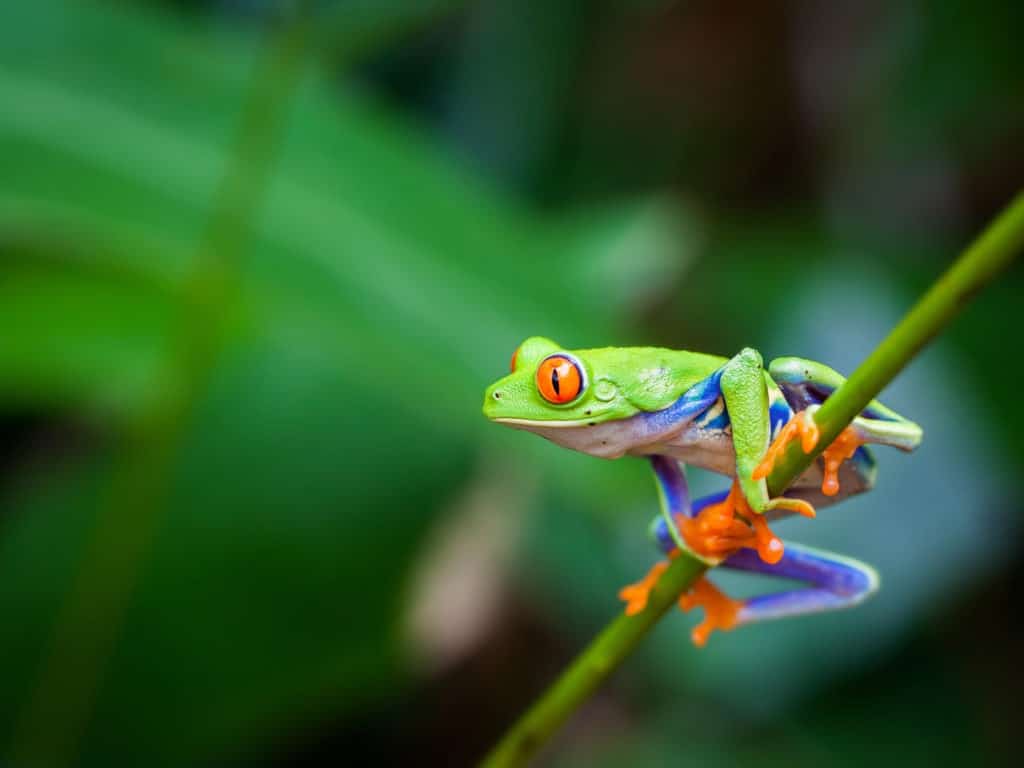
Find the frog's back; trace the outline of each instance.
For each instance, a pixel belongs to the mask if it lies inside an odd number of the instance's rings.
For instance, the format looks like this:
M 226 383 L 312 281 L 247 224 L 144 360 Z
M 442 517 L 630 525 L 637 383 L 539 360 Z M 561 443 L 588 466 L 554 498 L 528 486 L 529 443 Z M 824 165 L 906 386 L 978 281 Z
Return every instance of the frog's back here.
M 585 359 L 599 359 L 602 371 L 598 373 L 599 378 L 606 375 L 622 390 L 627 399 L 642 411 L 650 413 L 667 408 L 677 399 L 693 387 L 711 378 L 727 362 L 729 358 L 708 354 L 657 347 L 608 347 L 599 349 L 579 350 L 578 354 Z

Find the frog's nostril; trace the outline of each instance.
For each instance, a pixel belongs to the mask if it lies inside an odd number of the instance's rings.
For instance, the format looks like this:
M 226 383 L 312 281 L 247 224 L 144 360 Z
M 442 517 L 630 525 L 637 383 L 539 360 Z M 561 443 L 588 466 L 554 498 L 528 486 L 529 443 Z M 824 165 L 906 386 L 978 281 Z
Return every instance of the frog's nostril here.
M 497 400 L 501 399 L 502 395 L 500 391 L 495 391 L 493 394 L 494 399 Z

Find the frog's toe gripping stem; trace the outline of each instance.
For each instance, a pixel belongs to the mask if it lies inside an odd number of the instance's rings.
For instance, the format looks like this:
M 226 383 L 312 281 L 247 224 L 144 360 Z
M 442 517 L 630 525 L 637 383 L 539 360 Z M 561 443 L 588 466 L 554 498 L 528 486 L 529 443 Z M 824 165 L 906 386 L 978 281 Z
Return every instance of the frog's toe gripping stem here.
M 765 515 L 753 513 L 735 481 L 730 490 L 705 497 L 695 502 L 692 509 L 687 505 L 687 511 L 695 514 L 672 514 L 673 528 L 681 533 L 687 549 L 710 564 L 716 564 L 740 548 L 747 547 L 755 549 L 765 562 L 774 563 L 782 557 L 784 549 L 782 542 L 769 528 Z M 679 548 L 676 539 L 663 514 L 652 521 L 650 530 L 652 537 L 665 554 L 672 554 Z M 783 508 L 814 517 L 813 507 L 798 499 L 778 498 L 770 501 L 769 510 Z
M 638 582 L 623 587 L 619 593 L 619 598 L 627 603 L 624 613 L 629 616 L 635 615 L 641 612 L 646 608 L 650 593 L 668 566 L 668 562 L 660 561 L 654 565 L 645 577 Z
M 852 458 L 857 449 L 866 443 L 856 428 L 851 425 L 846 427 L 827 449 L 823 450 L 822 457 L 824 463 L 823 478 L 821 489 L 822 493 L 827 496 L 834 496 L 838 494 L 840 489 L 838 477 L 839 469 L 843 461 Z
M 705 577 L 701 577 L 688 592 L 681 596 L 678 603 L 680 610 L 687 611 L 699 606 L 704 608 L 704 618 L 691 632 L 691 638 L 696 647 L 703 647 L 712 631 L 716 629 L 727 631 L 735 627 L 744 604 L 727 596 Z
M 800 499 L 785 497 L 777 497 L 770 500 L 766 507 L 766 511 L 783 510 L 795 513 L 812 519 L 816 517 L 816 512 L 813 506 L 809 502 Z
M 744 547 L 755 549 L 760 557 L 767 563 L 776 563 L 783 556 L 784 548 L 780 539 L 771 531 L 763 514 L 755 513 L 746 501 L 738 481 L 734 481 L 728 495 L 723 499 L 704 504 L 695 517 L 679 517 L 676 521 L 689 549 L 701 556 L 713 560 L 721 559 Z M 805 503 L 780 499 L 772 501 L 799 504 Z

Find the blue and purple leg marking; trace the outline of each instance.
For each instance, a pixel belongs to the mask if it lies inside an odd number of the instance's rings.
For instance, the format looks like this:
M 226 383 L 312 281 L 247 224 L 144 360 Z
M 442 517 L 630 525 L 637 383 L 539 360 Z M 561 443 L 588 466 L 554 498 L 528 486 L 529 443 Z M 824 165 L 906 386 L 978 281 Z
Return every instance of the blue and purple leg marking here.
M 689 517 L 693 515 L 691 508 L 687 481 L 682 467 L 675 459 L 661 455 L 655 455 L 650 458 L 657 482 L 661 503 L 661 516 L 655 519 L 653 531 L 657 536 L 658 525 L 673 546 L 683 548 L 682 537 L 674 521 L 676 516 Z
M 877 590 L 880 581 L 876 571 L 866 564 L 853 559 L 786 542 L 784 557 L 774 565 L 765 564 L 752 549 L 741 549 L 721 563 L 725 567 L 748 572 L 766 574 L 799 581 L 811 585 L 805 588 L 756 596 L 744 601 L 737 617 L 737 625 L 770 619 L 781 618 L 844 608 L 859 604 Z
M 677 548 L 677 540 L 682 547 L 682 538 L 674 521 L 678 517 L 688 517 L 692 515 L 688 486 L 682 466 L 676 460 L 666 456 L 655 455 L 650 457 L 658 485 L 662 512 L 652 526 L 652 533 L 658 525 L 670 545 L 666 551 L 671 551 Z M 619 593 L 619 597 L 627 603 L 625 611 L 627 615 L 633 615 L 645 609 L 649 594 L 668 565 L 665 560 L 656 564 L 641 581 L 625 586 Z
M 667 428 L 705 414 L 722 396 L 720 384 L 722 368 L 690 388 L 669 407 L 659 411 L 640 414 L 641 423 L 646 431 L 653 435 L 662 434 Z M 657 480 L 662 502 L 662 520 L 666 533 L 679 547 L 683 546 L 682 536 L 674 522 L 675 515 L 691 516 L 690 501 L 686 479 L 681 466 L 676 460 L 666 456 L 653 455 L 651 461 Z
M 694 633 L 695 642 L 701 646 L 713 628 L 726 629 L 753 622 L 850 607 L 864 600 L 877 590 L 879 579 L 873 568 L 859 561 L 787 542 L 782 559 L 774 564 L 766 563 L 755 550 L 746 548 L 738 550 L 722 562 L 723 567 L 795 580 L 808 584 L 805 588 L 756 596 L 745 601 L 731 601 L 707 583 L 700 585 L 700 593 L 694 604 L 721 611 L 726 604 L 734 604 L 736 610 L 725 620 L 706 620 Z M 667 555 L 677 549 L 665 522 L 659 517 L 652 522 L 651 531 L 660 549 Z M 693 503 L 691 515 L 696 515 L 707 506 L 721 502 L 728 494 L 728 490 L 698 499 Z

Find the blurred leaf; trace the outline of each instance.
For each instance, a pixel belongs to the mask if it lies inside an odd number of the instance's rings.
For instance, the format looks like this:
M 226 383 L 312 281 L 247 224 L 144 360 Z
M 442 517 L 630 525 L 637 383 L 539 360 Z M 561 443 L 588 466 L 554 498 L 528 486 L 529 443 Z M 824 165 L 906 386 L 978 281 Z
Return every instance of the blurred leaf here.
M 315 33 L 318 45 L 328 53 L 338 53 L 343 60 L 379 47 L 383 43 L 388 43 L 405 31 L 421 25 L 426 21 L 443 16 L 468 4 L 466 0 L 338 0 L 322 10 L 317 21 Z
M 482 387 L 505 369 L 509 353 L 524 336 L 544 332 L 575 344 L 608 339 L 632 289 L 600 278 L 650 247 L 662 278 L 670 276 L 684 230 L 662 216 L 616 211 L 593 219 L 595 230 L 612 239 L 623 231 L 632 247 L 609 254 L 603 239 L 582 237 L 579 224 L 540 220 L 451 172 L 447 161 L 355 91 L 311 70 L 289 116 L 288 134 L 247 251 L 239 301 L 229 309 L 228 346 L 193 417 L 170 485 L 171 496 L 101 690 L 84 748 L 90 761 L 181 762 L 212 753 L 257 748 L 290 718 L 349 708 L 388 689 L 396 679 L 395 625 L 409 562 L 426 528 L 464 477 L 484 423 L 478 414 Z M 151 394 L 166 365 L 166 340 L 184 312 L 179 290 L 197 252 L 253 65 L 249 46 L 173 17 L 118 6 L 49 1 L 0 8 L 0 253 L 0 322 L 18 331 L 0 341 L 0 391 L 4 408 L 69 404 L 124 416 Z M 35 684 L 52 626 L 107 490 L 106 461 L 88 462 L 79 469 L 34 476 L 6 498 L 0 556 L 6 623 L 20 630 L 0 637 L 0 674 L 11 682 L 0 701 L 0 719 L 9 734 Z M 594 251 L 580 246 L 561 259 L 551 248 L 568 237 L 601 249 L 603 266 L 580 278 Z
M 136 407 L 144 393 L 152 388 L 173 304 L 171 297 L 131 278 L 73 269 L 53 269 L 37 263 L 9 264 L 0 274 L 0 326 L 18 331 L 0 335 L 0 398 L 37 408 L 84 400 L 108 410 L 123 413 L 128 403 Z
M 537 189 L 553 165 L 561 128 L 573 99 L 572 85 L 580 54 L 581 33 L 587 18 L 587 4 L 574 0 L 523 0 L 514 4 L 486 0 L 472 4 L 461 54 L 464 64 L 457 70 L 447 117 L 447 132 L 454 136 L 460 149 L 491 176 L 516 189 Z

